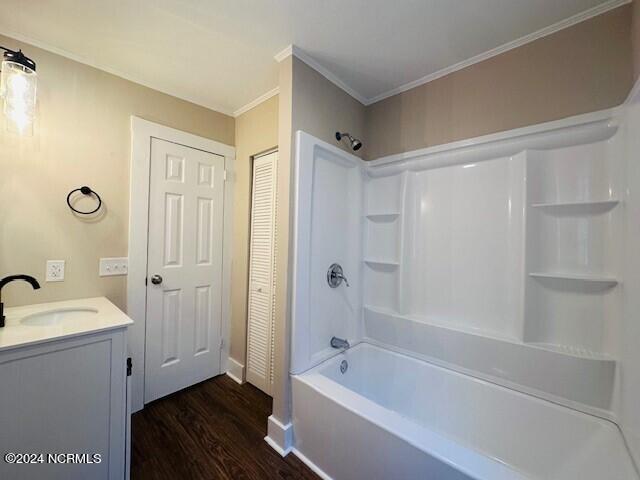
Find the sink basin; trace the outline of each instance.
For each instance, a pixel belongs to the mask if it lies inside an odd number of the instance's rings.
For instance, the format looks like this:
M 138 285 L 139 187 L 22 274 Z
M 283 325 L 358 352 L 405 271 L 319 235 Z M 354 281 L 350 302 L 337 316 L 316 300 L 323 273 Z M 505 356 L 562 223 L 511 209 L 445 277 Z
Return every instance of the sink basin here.
M 19 348 L 24 346 L 71 338 L 84 335 L 115 330 L 122 331 L 133 324 L 132 320 L 105 297 L 94 297 L 5 308 L 4 312 L 6 319 L 5 328 L 0 328 L 0 356 L 4 351 Z M 4 478 L 1 472 L 0 478 Z
M 34 326 L 50 326 L 59 324 L 67 320 L 97 314 L 98 310 L 94 308 L 85 308 L 80 307 L 76 308 L 62 308 L 40 312 L 26 316 L 20 320 L 21 325 Z

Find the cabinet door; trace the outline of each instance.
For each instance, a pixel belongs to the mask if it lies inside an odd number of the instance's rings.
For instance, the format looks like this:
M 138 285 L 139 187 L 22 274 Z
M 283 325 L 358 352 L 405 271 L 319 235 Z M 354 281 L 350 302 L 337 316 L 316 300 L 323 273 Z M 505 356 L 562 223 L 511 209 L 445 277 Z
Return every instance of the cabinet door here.
M 122 480 L 125 472 L 125 344 L 123 331 L 110 334 L 95 335 L 0 353 L 0 452 L 29 453 L 44 453 L 44 463 L 23 465 L 0 462 L 0 479 L 74 480 Z M 46 461 L 48 454 L 69 453 L 89 456 L 83 463 L 51 463 Z M 99 461 L 93 455 L 101 456 Z

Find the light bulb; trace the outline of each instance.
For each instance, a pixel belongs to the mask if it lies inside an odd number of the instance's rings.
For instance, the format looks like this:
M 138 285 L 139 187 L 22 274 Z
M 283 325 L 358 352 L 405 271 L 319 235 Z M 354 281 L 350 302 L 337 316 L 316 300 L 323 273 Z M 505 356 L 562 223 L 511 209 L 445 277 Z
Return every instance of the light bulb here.
M 9 129 L 18 133 L 26 133 L 28 129 L 32 128 L 32 120 L 30 116 L 26 113 L 26 109 L 22 108 L 10 108 L 5 111 L 7 118 L 13 128 Z
M 4 112 L 6 119 L 7 130 L 23 134 L 32 134 L 33 122 L 35 114 L 36 92 L 36 74 L 34 70 L 22 64 L 6 59 L 2 63 L 2 68 L 0 82 L 0 95 L 4 101 Z
M 24 76 L 18 71 L 9 77 L 8 82 L 8 90 L 12 91 L 13 95 L 17 96 L 26 95 L 28 88 L 28 83 Z

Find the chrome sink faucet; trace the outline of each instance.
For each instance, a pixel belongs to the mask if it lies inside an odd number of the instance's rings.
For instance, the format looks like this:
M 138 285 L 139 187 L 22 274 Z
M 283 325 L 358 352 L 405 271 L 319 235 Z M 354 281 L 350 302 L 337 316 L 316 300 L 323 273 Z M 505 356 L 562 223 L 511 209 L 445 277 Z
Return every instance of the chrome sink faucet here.
M 5 325 L 4 306 L 1 300 L 1 296 L 2 288 L 9 283 L 13 281 L 20 280 L 28 282 L 34 290 L 41 288 L 38 282 L 35 278 L 28 275 L 21 275 L 13 275 L 5 277 L 0 280 L 0 328 L 4 327 Z
M 330 342 L 332 348 L 341 349 L 346 349 L 350 348 L 350 344 L 349 343 L 346 339 L 343 339 L 333 336 Z

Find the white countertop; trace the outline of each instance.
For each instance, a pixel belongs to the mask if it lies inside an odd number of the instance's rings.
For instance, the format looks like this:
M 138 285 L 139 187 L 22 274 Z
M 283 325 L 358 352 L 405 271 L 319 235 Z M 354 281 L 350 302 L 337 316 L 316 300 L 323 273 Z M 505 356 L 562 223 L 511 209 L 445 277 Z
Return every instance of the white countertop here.
M 134 323 L 131 319 L 105 297 L 89 298 L 8 308 L 5 308 L 6 323 L 4 328 L 0 328 L 0 351 L 66 338 L 126 327 Z M 21 320 L 29 316 L 43 312 L 72 310 L 80 309 L 60 322 L 54 325 L 22 325 Z

